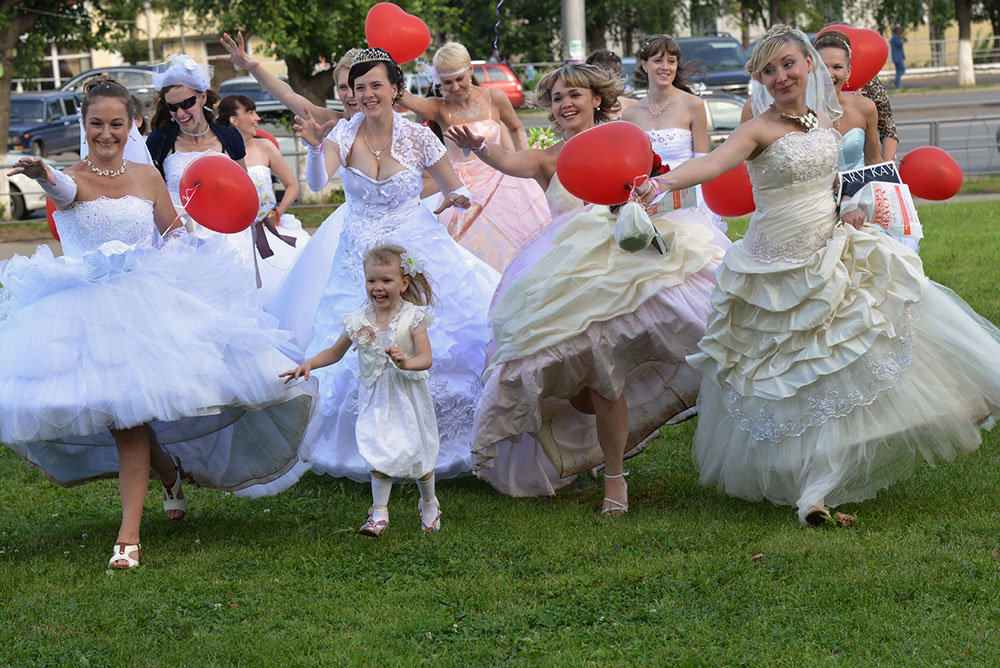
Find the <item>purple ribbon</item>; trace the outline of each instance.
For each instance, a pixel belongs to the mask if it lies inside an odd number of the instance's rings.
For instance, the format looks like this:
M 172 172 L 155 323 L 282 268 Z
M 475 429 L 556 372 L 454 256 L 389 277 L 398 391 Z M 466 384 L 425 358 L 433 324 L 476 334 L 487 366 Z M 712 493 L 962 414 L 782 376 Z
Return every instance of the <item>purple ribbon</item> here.
M 498 36 L 498 31 L 501 21 L 500 8 L 505 0 L 499 0 L 496 7 L 497 20 L 495 24 L 495 31 L 494 50 L 496 50 L 498 59 L 499 59 Z

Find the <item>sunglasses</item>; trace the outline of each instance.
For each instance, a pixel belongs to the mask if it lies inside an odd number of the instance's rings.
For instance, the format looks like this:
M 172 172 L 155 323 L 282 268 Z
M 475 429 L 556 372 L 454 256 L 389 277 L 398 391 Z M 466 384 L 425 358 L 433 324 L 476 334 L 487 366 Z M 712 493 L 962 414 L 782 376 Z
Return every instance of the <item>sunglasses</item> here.
M 198 95 L 196 95 L 185 99 L 177 103 L 166 103 L 166 106 L 171 113 L 176 112 L 179 108 L 185 110 L 189 109 L 195 105 L 197 101 Z

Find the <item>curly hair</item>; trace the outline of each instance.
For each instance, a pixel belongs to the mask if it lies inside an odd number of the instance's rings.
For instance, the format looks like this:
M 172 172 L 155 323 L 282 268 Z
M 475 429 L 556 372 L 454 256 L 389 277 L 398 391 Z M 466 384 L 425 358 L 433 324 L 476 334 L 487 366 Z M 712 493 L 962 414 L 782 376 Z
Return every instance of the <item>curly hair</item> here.
M 562 81 L 565 86 L 590 90 L 601 98 L 601 102 L 594 112 L 594 124 L 610 121 L 611 115 L 622 108 L 617 98 L 623 93 L 620 80 L 608 71 L 595 65 L 581 64 L 567 64 L 544 75 L 537 84 L 534 99 L 535 107 L 550 108 L 549 119 L 554 126 L 558 124 L 556 117 L 551 111 L 552 101 L 552 90 L 557 82 Z
M 388 266 L 398 267 L 402 276 L 402 255 L 408 252 L 404 246 L 393 244 L 383 244 L 372 247 L 366 251 L 363 261 L 363 265 Z M 402 298 L 416 305 L 431 305 L 433 301 L 433 294 L 429 279 L 422 271 L 418 271 L 414 276 L 405 275 L 410 279 L 408 287 L 401 294 Z
M 119 98 L 125 106 L 130 120 L 134 120 L 137 114 L 135 105 L 127 88 L 117 80 L 106 74 L 102 74 L 88 81 L 84 87 L 84 96 L 81 106 L 81 115 L 84 120 L 87 116 L 88 109 L 92 101 L 98 98 Z
M 165 99 L 164 95 L 178 84 L 165 86 L 162 90 L 157 92 L 154 101 L 154 112 L 150 122 L 150 127 L 153 129 L 166 126 L 173 120 L 170 112 L 166 105 Z M 220 93 L 210 88 L 205 91 L 200 91 L 206 93 L 206 101 L 203 107 L 204 115 L 207 121 L 212 124 L 215 120 L 215 114 L 213 110 L 220 101 Z
M 782 24 L 774 24 L 758 42 L 746 64 L 746 70 L 756 81 L 761 82 L 761 72 L 770 61 L 775 58 L 781 49 L 787 45 L 792 45 L 798 48 L 804 56 L 809 57 L 809 44 L 796 33 L 792 27 Z
M 646 38 L 642 44 L 636 56 L 637 65 L 633 74 L 633 81 L 637 87 L 648 88 L 648 74 L 643 63 L 653 57 L 660 55 L 669 55 L 677 58 L 677 67 L 672 85 L 676 88 L 686 92 L 691 93 L 689 70 L 683 59 L 679 46 L 672 36 L 661 34 L 657 34 Z

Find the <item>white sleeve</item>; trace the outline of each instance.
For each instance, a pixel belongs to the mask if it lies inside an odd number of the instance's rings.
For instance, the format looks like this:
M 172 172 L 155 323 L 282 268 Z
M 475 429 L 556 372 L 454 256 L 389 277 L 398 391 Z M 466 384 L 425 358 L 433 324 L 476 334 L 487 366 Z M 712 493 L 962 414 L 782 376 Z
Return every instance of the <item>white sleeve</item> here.
M 53 185 L 45 178 L 35 180 L 45 192 L 50 196 L 57 207 L 64 207 L 73 202 L 76 196 L 77 190 L 77 185 L 73 179 L 64 173 L 53 169 L 46 164 L 46 169 L 53 177 L 57 184 Z
M 326 169 L 324 154 L 325 139 L 324 143 L 317 147 L 306 144 L 307 148 L 306 173 L 306 182 L 310 189 L 315 192 L 319 192 L 326 186 L 329 181 L 329 176 Z

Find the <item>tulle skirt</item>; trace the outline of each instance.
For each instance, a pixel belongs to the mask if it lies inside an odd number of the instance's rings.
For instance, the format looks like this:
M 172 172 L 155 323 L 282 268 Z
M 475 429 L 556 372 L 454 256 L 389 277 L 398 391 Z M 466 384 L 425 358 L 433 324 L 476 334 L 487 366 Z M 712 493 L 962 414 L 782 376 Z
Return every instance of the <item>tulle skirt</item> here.
M 1000 410 L 1000 330 L 976 314 L 952 291 L 925 278 L 918 256 L 870 225 L 858 231 L 842 225 L 835 228 L 830 242 L 802 264 L 757 264 L 735 245 L 718 274 L 718 287 L 701 352 L 688 360 L 704 372 L 699 405 L 700 418 L 692 452 L 703 483 L 736 497 L 797 506 L 801 520 L 813 505 L 834 505 L 871 498 L 880 489 L 908 474 L 920 458 L 931 464 L 977 449 L 981 440 L 980 427 L 990 425 Z
M 163 446 L 180 459 L 186 474 L 199 485 L 229 490 L 274 479 L 294 465 L 313 403 L 311 384 L 284 386 L 277 374 L 290 368 L 298 355 L 274 320 L 256 308 L 255 288 L 244 268 L 217 260 L 219 250 L 209 242 L 195 245 L 192 234 L 188 240 L 172 240 L 161 251 L 112 241 L 80 258 L 56 257 L 42 245 L 31 258 L 16 255 L 0 272 L 0 439 L 53 481 L 66 486 L 117 475 L 117 452 L 109 429 L 151 424 Z M 223 429 L 231 434 L 220 442 L 212 436 Z
M 670 248 L 667 256 L 650 249 L 631 254 L 619 249 L 612 236 L 614 217 L 606 207 L 591 207 L 557 218 L 519 253 L 503 276 L 491 313 L 494 337 L 490 345 L 491 362 L 476 416 L 474 446 L 480 476 L 504 494 L 523 496 L 551 495 L 580 471 L 601 464 L 604 458 L 597 439 L 595 418 L 574 409 L 569 400 L 588 387 L 609 400 L 624 395 L 629 408 L 630 430 L 627 448 L 635 455 L 663 424 L 693 416 L 701 376 L 684 361 L 702 336 L 716 267 L 729 242 L 702 212 L 688 209 L 654 221 Z

